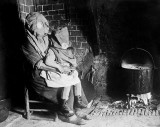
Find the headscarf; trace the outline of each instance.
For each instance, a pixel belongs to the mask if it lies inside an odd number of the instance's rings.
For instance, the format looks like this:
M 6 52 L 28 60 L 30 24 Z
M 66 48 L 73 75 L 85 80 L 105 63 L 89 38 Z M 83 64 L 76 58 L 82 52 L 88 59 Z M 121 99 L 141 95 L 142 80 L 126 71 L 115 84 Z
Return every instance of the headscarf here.
M 48 38 L 49 37 L 45 35 L 49 34 L 47 32 L 48 26 L 48 22 L 45 17 L 41 14 L 37 12 L 33 12 L 27 15 L 25 25 L 27 37 L 29 41 L 35 49 L 39 54 L 42 57 L 44 57 L 46 53 L 46 51 L 48 48 L 49 43 Z M 38 28 L 38 24 L 39 22 L 41 23 L 43 27 L 42 28 Z M 39 36 L 39 33 L 41 33 L 41 36 Z
M 27 26 L 31 33 L 32 31 L 36 37 L 38 34 L 39 33 L 44 32 L 45 34 L 46 29 L 48 29 L 49 24 L 47 20 L 41 13 L 36 12 L 32 12 L 28 14 L 26 18 L 26 22 Z M 40 22 L 41 22 L 43 26 L 43 28 L 42 29 L 38 29 L 37 27 L 37 23 Z
M 70 47 L 71 45 L 70 41 L 69 40 L 69 35 L 68 28 L 66 27 L 64 27 L 56 31 L 55 35 L 58 41 L 59 42 L 54 41 L 53 46 L 54 44 L 54 48 L 51 48 L 52 50 L 55 54 L 57 58 L 58 62 L 62 63 L 65 62 L 71 63 L 72 65 L 76 65 L 76 60 L 74 55 L 72 51 L 75 50 Z M 61 45 L 64 43 L 67 43 L 69 47 L 68 49 L 62 49 Z
M 62 47 L 60 46 L 64 43 L 68 44 L 68 48 L 69 46 L 70 48 L 71 44 L 69 40 L 69 35 L 68 28 L 66 27 L 65 27 L 58 29 L 55 33 L 55 35 L 57 39 L 58 40 L 60 45 L 56 45 L 56 43 L 53 45 L 56 47 Z

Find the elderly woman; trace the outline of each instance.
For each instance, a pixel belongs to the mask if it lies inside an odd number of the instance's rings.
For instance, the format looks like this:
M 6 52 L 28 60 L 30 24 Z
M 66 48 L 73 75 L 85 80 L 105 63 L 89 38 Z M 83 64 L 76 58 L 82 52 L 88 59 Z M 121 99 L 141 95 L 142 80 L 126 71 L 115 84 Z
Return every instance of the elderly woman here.
M 45 17 L 41 14 L 37 12 L 34 12 L 27 15 L 26 19 L 25 26 L 27 38 L 27 42 L 22 46 L 23 51 L 27 59 L 31 65 L 31 72 L 30 77 L 31 75 L 32 88 L 40 95 L 53 102 L 54 103 L 58 103 L 60 106 L 60 110 L 59 108 L 58 114 L 65 117 L 67 121 L 68 122 L 80 125 L 85 124 L 84 120 L 75 115 L 74 111 L 69 107 L 67 103 L 62 100 L 62 104 L 61 101 L 58 101 L 57 96 L 58 86 L 56 86 L 58 80 L 54 81 L 55 80 L 46 80 L 42 72 L 65 72 L 69 70 L 68 68 L 60 66 L 58 63 L 54 63 L 54 67 L 49 66 L 44 62 L 47 54 L 48 54 L 48 51 L 49 47 L 55 43 L 53 39 L 49 39 L 48 37 L 49 31 L 49 26 L 48 22 Z M 59 87 L 65 87 L 65 83 L 64 86 L 62 85 Z M 70 98 L 73 94 L 69 97 L 70 100 Z
M 60 29 L 56 31 L 55 35 L 58 41 L 57 42 L 53 40 L 53 45 L 49 47 L 48 51 L 44 60 L 44 63 L 49 66 L 54 68 L 58 68 L 59 71 L 49 72 L 50 71 L 42 71 L 41 76 L 44 77 L 46 82 L 48 86 L 53 87 L 64 87 L 61 98 L 62 98 L 63 102 L 64 105 L 68 100 L 69 95 L 71 86 L 72 85 L 74 89 L 75 100 L 74 105 L 75 108 L 85 108 L 88 106 L 82 102 L 82 91 L 81 82 L 78 76 L 78 71 L 76 70 L 77 64 L 75 55 L 74 50 L 71 46 L 69 39 L 69 35 L 67 27 L 64 27 Z

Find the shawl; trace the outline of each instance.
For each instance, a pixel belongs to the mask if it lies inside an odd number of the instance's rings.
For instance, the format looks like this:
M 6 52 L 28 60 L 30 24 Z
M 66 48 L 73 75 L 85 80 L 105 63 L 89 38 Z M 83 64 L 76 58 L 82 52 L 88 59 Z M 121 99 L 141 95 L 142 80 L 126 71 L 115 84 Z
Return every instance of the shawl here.
M 55 44 L 55 47 L 59 46 L 58 47 L 64 43 L 67 43 L 70 47 L 71 45 L 71 44 L 69 40 L 69 35 L 68 28 L 67 27 L 63 27 L 63 28 L 60 29 L 60 28 L 56 31 L 55 35 L 60 44 L 60 45 Z
M 49 43 L 48 38 L 48 36 L 42 37 L 36 37 L 33 35 L 27 30 L 26 30 L 28 41 L 29 39 L 29 42 L 41 57 L 42 58 L 45 56 L 48 48 Z
M 56 57 L 56 61 L 60 63 L 64 63 L 65 62 L 69 63 L 74 66 L 77 65 L 75 56 L 74 55 L 73 51 L 74 49 L 70 47 L 68 49 L 62 49 L 61 47 L 62 43 L 66 43 L 70 46 L 71 44 L 69 41 L 69 35 L 67 27 L 65 27 L 56 31 L 55 35 L 58 41 L 59 42 L 54 41 L 53 45 L 55 46 L 50 48 L 54 53 Z
M 42 24 L 48 24 L 48 22 L 45 17 L 41 14 L 37 12 L 33 12 L 29 14 L 28 15 L 26 18 L 25 27 L 26 25 L 26 34 L 29 41 L 29 42 L 38 53 L 41 57 L 42 58 L 44 57 L 48 48 L 49 43 L 48 36 L 44 35 L 45 36 L 36 36 L 38 35 L 37 33 L 41 31 L 45 31 L 46 27 L 45 29 L 45 25 L 43 25 L 43 28 L 42 29 L 38 29 L 37 26 L 37 22 L 41 22 Z
M 54 52 L 55 56 L 57 62 L 61 64 L 66 63 L 66 62 L 72 65 L 72 66 L 76 66 L 77 64 L 76 63 L 76 59 L 73 54 L 71 50 L 69 49 L 64 49 L 66 50 L 59 48 L 51 47 L 50 49 Z
M 37 12 L 32 12 L 28 14 L 25 20 L 25 24 L 26 28 L 30 30 L 36 37 L 38 33 L 42 32 L 46 33 L 45 32 L 47 28 L 48 30 L 49 24 L 47 20 L 41 13 Z M 37 26 L 38 24 L 36 23 L 40 22 L 41 23 L 43 27 L 40 29 L 36 28 L 39 26 Z M 48 34 L 47 32 L 46 34 Z

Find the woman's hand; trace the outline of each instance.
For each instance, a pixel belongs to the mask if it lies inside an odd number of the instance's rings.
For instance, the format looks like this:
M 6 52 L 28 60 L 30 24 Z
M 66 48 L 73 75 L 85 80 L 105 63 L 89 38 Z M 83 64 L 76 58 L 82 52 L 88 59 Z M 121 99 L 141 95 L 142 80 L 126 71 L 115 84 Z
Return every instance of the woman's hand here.
M 64 73 L 68 73 L 72 71 L 71 70 L 70 67 L 66 66 L 62 66 L 62 71 L 60 72 Z
M 71 67 L 70 70 L 76 70 L 78 68 L 74 67 Z

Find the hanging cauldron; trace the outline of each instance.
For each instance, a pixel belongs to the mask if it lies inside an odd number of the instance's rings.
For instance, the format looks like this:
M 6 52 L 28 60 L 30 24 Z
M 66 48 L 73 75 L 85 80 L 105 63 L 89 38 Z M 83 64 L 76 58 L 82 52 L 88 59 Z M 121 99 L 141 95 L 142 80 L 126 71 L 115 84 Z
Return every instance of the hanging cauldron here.
M 143 49 L 139 48 L 133 48 L 124 53 L 124 54 L 122 57 L 121 66 L 123 70 L 124 78 L 124 85 L 125 85 L 127 90 L 126 91 L 127 93 L 136 95 L 138 94 L 142 94 L 151 92 L 152 87 L 153 83 L 153 76 L 154 62 L 151 54 L 147 51 Z

